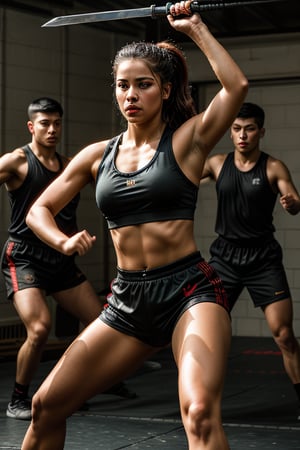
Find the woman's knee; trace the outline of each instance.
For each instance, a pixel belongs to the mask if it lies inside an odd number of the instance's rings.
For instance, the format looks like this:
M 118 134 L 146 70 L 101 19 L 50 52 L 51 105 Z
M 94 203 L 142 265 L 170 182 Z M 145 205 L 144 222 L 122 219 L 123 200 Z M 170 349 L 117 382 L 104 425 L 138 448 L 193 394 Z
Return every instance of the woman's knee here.
M 185 421 L 186 430 L 188 435 L 192 435 L 201 440 L 205 442 L 205 441 L 209 440 L 209 437 L 213 430 L 216 422 L 216 418 L 214 414 L 215 407 L 212 402 L 208 398 L 200 401 L 192 401 L 185 409 Z
M 51 423 L 55 415 L 50 415 L 52 414 L 47 413 L 47 408 L 44 407 L 43 399 L 41 395 L 37 393 L 33 396 L 32 401 L 32 426 L 37 434 L 42 433 L 43 433 L 45 425 L 51 427 Z
M 33 395 L 32 400 L 32 421 L 35 423 L 40 416 L 42 411 L 42 404 L 40 395 L 37 393 Z
M 57 408 L 58 403 L 58 399 L 47 394 L 49 388 L 43 389 L 43 384 L 40 389 L 33 395 L 32 400 L 32 417 L 33 421 L 37 421 L 46 420 L 46 422 L 60 422 L 60 416 L 64 416 L 60 412 L 60 408 Z

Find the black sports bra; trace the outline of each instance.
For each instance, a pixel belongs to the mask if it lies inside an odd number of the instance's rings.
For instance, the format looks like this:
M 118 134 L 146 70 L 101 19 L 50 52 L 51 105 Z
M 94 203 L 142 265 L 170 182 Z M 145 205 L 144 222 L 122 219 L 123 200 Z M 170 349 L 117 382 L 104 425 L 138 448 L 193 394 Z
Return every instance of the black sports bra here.
M 113 138 L 108 144 L 98 170 L 96 181 L 96 199 L 97 205 L 107 220 L 109 229 L 149 222 L 163 221 L 184 219 L 193 220 L 197 200 L 198 188 L 182 172 L 175 159 L 172 147 L 172 130 L 166 129 L 160 141 L 157 149 L 152 159 L 143 168 L 131 173 L 120 172 L 115 165 L 115 160 L 122 134 Z

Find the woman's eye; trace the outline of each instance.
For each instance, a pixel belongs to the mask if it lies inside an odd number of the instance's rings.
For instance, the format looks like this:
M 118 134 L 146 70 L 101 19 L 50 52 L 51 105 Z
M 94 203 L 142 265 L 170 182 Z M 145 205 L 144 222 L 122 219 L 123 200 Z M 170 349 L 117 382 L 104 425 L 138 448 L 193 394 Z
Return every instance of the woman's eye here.
M 149 87 L 150 87 L 151 84 L 147 82 L 141 82 L 143 83 L 139 83 L 141 84 L 139 85 L 141 89 L 145 89 Z

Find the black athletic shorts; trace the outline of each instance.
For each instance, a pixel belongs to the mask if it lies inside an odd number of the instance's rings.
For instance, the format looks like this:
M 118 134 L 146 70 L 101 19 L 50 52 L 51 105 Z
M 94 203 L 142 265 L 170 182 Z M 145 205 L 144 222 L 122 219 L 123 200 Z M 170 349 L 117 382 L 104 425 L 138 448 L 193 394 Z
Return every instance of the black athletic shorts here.
M 25 241 L 21 241 L 9 239 L 4 246 L 1 258 L 1 268 L 5 279 L 8 298 L 11 298 L 14 293 L 21 290 L 35 287 L 46 291 L 47 295 L 74 287 L 86 280 L 86 277 L 76 265 L 73 256 L 67 256 L 47 246 L 29 243 Z
M 170 343 L 175 325 L 183 313 L 189 308 L 198 303 L 205 302 L 211 302 L 219 304 L 228 311 L 227 299 L 221 282 L 213 268 L 204 261 L 199 252 L 197 252 L 171 264 L 153 270 L 137 271 L 126 271 L 118 269 L 117 278 L 113 280 L 111 288 L 112 292 L 108 297 L 108 305 L 100 315 L 101 320 L 112 327 L 126 334 L 133 336 L 147 344 L 156 347 L 162 347 Z
M 262 307 L 280 300 L 290 298 L 290 292 L 286 275 L 282 262 L 282 250 L 280 245 L 274 238 L 258 246 L 246 246 L 240 247 L 219 236 L 212 244 L 210 249 L 211 257 L 209 262 L 217 271 L 222 281 L 228 297 L 229 306 L 231 311 L 243 288 L 247 288 L 255 307 Z

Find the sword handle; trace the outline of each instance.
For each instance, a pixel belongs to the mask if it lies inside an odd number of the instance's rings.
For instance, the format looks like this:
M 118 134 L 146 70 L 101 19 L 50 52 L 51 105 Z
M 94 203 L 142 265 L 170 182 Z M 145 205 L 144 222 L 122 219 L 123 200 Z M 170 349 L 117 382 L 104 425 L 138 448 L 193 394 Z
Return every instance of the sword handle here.
M 225 8 L 227 6 L 235 6 L 240 3 L 243 3 L 241 2 L 236 2 L 238 1 L 233 2 L 229 2 L 225 0 L 219 0 L 218 2 L 214 2 L 202 0 L 201 3 L 198 1 L 193 1 L 190 6 L 190 9 L 192 13 L 214 10 Z
M 222 9 L 227 7 L 244 6 L 262 3 L 271 3 L 276 2 L 281 0 L 245 0 L 241 1 L 221 0 L 216 1 L 214 0 L 202 0 L 200 1 L 192 1 L 190 8 L 192 14 L 201 12 Z M 168 15 L 170 13 L 170 9 L 173 4 L 172 2 L 168 2 L 165 6 L 158 7 L 154 5 L 151 5 L 151 10 L 152 18 L 155 19 L 156 17 Z
M 211 3 L 211 0 L 202 0 L 201 3 L 198 1 L 193 1 L 190 6 L 190 11 L 191 9 L 192 14 L 198 12 L 211 10 L 220 9 L 226 7 L 226 3 L 224 3 L 224 0 L 219 0 L 219 2 L 217 3 Z M 151 5 L 151 13 L 153 20 L 157 17 L 168 15 L 170 13 L 170 9 L 173 4 L 172 2 L 168 2 L 165 6 L 161 6 Z

